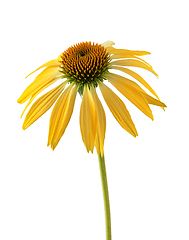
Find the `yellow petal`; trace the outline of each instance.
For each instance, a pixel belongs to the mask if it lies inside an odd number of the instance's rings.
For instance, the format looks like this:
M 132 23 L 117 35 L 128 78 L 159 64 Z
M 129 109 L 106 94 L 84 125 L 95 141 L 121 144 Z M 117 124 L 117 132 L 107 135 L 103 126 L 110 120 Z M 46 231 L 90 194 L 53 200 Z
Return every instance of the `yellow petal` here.
M 144 96 L 148 103 L 148 104 L 152 104 L 153 105 L 160 106 L 164 111 L 165 109 L 163 108 L 167 107 L 164 103 L 159 100 L 156 99 L 152 97 L 146 93 L 145 92 L 141 92 L 143 96 Z
M 37 94 L 35 93 L 40 92 L 40 90 L 45 88 L 55 82 L 58 78 L 55 78 L 60 76 L 59 68 L 56 68 L 54 69 L 49 70 L 48 74 L 43 75 L 41 78 L 36 81 L 36 79 L 27 87 L 18 100 L 18 103 L 23 103 L 28 100 L 31 96 Z
M 132 135 L 135 137 L 138 135 L 135 126 L 127 109 L 126 108 L 125 104 L 122 101 L 113 91 L 104 84 L 102 82 L 98 82 L 99 86 L 105 101 L 107 104 L 110 110 L 115 118 L 122 127 Z
M 62 79 L 62 77 L 56 77 L 53 81 L 48 83 L 49 84 L 43 85 L 43 86 L 39 91 L 32 95 L 25 108 L 24 107 L 24 111 L 22 112 L 21 119 L 24 113 L 28 107 L 33 101 L 40 92 L 41 92 L 46 88 L 56 81 L 60 79 Z M 64 82 L 67 83 L 67 81 Z
M 64 109 L 63 110 L 62 115 L 61 113 L 60 119 L 56 127 L 58 130 L 57 132 L 56 130 L 52 140 L 51 146 L 53 150 L 54 150 L 61 138 L 64 133 L 71 118 L 73 112 L 76 96 L 78 88 L 78 86 L 75 86 L 70 92 L 69 96 L 68 97 L 69 99 Z
M 136 90 L 140 92 L 146 100 L 148 104 L 150 104 L 154 105 L 159 106 L 164 110 L 166 110 L 163 108 L 168 107 L 162 102 L 161 102 L 158 96 L 155 96 L 159 99 L 156 99 L 152 97 L 143 90 L 139 85 L 132 81 L 128 79 L 123 79 L 125 84 L 126 82 L 136 89 Z M 130 71 L 132 70 L 126 69 Z M 120 77 L 119 74 L 118 76 Z M 135 73 L 134 71 L 133 73 Z M 149 88 L 148 90 L 150 90 Z
M 93 154 L 93 150 L 96 136 L 97 128 L 97 116 L 95 107 L 93 99 L 90 92 L 88 88 L 88 86 L 84 85 L 84 88 L 82 100 L 80 111 L 80 129 L 82 137 L 82 139 L 86 147 L 88 153 L 90 150 Z
M 52 106 L 59 96 L 67 83 L 66 81 L 55 88 L 45 94 L 38 99 L 32 106 L 27 114 L 23 124 L 23 128 L 24 130 L 30 126 L 33 123 L 40 117 Z
M 153 117 L 152 112 L 146 100 L 140 92 L 141 91 L 137 90 L 141 88 L 134 82 L 126 78 L 116 74 L 112 73 L 107 73 L 106 76 L 109 82 L 120 92 L 130 101 L 146 115 L 153 120 Z M 136 86 L 138 86 L 138 89 L 137 88 Z
M 97 150 L 98 156 L 101 152 L 101 156 L 103 156 L 104 148 L 104 143 L 106 128 L 106 118 L 104 110 L 102 105 L 97 95 L 95 88 L 91 86 L 91 87 L 90 91 L 94 101 L 95 107 L 97 114 L 97 131 L 95 143 L 95 146 Z
M 55 105 L 51 114 L 50 122 L 49 125 L 48 144 L 47 143 L 48 147 L 50 144 L 53 150 L 54 150 L 57 145 L 67 126 L 71 117 L 71 115 L 73 111 L 74 103 L 76 94 L 76 90 L 72 92 L 73 84 L 70 84 L 66 89 L 61 95 Z M 71 94 L 74 93 L 73 95 Z M 73 100 L 74 98 L 74 102 Z
M 116 69 L 122 71 L 131 76 L 137 80 L 144 86 L 155 96 L 159 99 L 158 95 L 155 93 L 155 92 L 150 86 L 140 75 L 133 71 L 127 68 L 118 66 L 114 66 L 111 68 Z
M 141 58 L 137 57 L 134 55 L 129 54 L 121 55 L 113 54 L 112 56 L 111 54 L 111 59 L 116 59 L 125 58 L 136 59 L 142 62 L 151 68 L 153 67 L 147 62 Z
M 124 60 L 119 60 L 113 61 L 109 64 L 109 68 L 110 67 L 115 65 L 124 66 L 139 67 L 147 70 L 151 72 L 157 77 L 158 77 L 158 74 L 154 71 L 150 65 L 148 65 L 145 63 L 141 61 L 134 59 L 122 59 Z
M 111 59 L 115 59 L 126 58 L 133 58 L 133 55 L 132 55 L 128 53 L 128 54 L 121 55 L 117 54 L 115 54 L 111 55 Z
M 26 76 L 26 78 L 38 70 L 44 67 L 52 66 L 56 67 L 54 66 L 60 66 L 60 61 L 59 63 L 58 59 L 54 59 L 56 60 L 52 60 L 42 65 L 38 68 Z
M 56 66 L 48 66 L 50 67 L 46 67 L 42 72 L 38 74 L 36 78 L 33 80 L 36 82 L 40 81 L 42 79 L 46 76 L 50 74 L 54 71 L 57 71 L 58 73 L 58 75 L 64 75 L 60 72 L 61 68 L 58 66 L 54 67 Z
M 132 55 L 141 56 L 150 54 L 151 53 L 146 51 L 142 51 L 134 50 L 136 51 L 124 49 L 117 49 L 111 46 L 108 46 L 107 49 L 109 53 L 110 54 L 123 55 L 121 56 L 125 55 L 129 55 L 127 54 Z

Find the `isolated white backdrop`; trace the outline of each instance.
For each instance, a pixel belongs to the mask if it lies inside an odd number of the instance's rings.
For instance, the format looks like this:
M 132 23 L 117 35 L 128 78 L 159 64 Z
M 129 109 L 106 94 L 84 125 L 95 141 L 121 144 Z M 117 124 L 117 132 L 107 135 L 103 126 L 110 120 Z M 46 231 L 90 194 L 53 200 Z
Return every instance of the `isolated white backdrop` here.
M 159 80 L 145 70 L 139 70 L 143 77 L 148 81 L 168 107 L 165 112 L 160 108 L 152 106 L 152 110 L 155 118 L 153 122 L 145 116 L 121 95 L 129 110 L 140 135 L 135 139 L 122 129 L 110 113 L 101 96 L 107 118 L 107 127 L 105 143 L 105 152 L 110 198 L 112 221 L 112 240 L 119 240 L 178 240 L 189 240 L 189 197 L 188 110 L 188 41 L 188 6 L 187 1 L 169 1 L 165 0 L 153 1 L 146 0 L 118 1 L 49 1 L 37 0 L 29 1 L 11 1 L 2 1 L 0 5 L 1 42 L 0 47 L 1 84 L 0 93 L 1 106 L 0 131 L 1 135 L 0 140 L 0 240 L 59 240 L 63 239 L 70 240 L 76 239 L 89 240 L 105 240 L 104 210 L 97 156 L 95 151 L 93 155 L 87 153 L 81 139 L 79 124 L 79 111 L 81 99 L 78 94 L 73 115 L 67 129 L 58 146 L 54 152 L 46 147 L 48 132 L 48 125 L 51 109 L 26 131 L 21 130 L 23 121 L 20 117 L 25 105 L 19 105 L 16 101 L 23 91 L 33 80 L 35 76 L 25 79 L 26 75 L 42 64 L 57 57 L 60 53 L 73 44 L 83 41 L 93 41 L 99 44 L 109 39 L 116 43 L 115 47 L 136 50 L 147 50 L 153 54 L 144 57 L 154 68 L 159 75 Z

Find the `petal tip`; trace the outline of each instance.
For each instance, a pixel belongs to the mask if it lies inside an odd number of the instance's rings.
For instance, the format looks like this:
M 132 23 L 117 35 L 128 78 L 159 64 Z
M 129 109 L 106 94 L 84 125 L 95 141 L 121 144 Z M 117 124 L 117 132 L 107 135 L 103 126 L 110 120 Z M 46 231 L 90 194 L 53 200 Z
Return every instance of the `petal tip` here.
M 22 126 L 22 129 L 25 130 L 28 128 L 26 126 Z
M 102 44 L 101 45 L 105 47 L 111 47 L 112 45 L 116 45 L 115 44 L 113 41 L 109 40 L 107 41 Z
M 135 132 L 131 135 L 136 138 L 138 136 L 138 132 Z
M 21 104 L 21 98 L 19 97 L 17 101 L 17 103 Z

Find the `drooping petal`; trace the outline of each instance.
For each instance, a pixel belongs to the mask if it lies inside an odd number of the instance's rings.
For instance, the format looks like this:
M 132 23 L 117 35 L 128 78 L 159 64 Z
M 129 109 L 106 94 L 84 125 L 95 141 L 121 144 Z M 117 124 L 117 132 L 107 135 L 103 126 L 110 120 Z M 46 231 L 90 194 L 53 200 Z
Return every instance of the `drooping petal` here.
M 130 54 L 128 55 L 132 55 L 141 56 L 150 54 L 151 53 L 146 51 L 142 51 L 134 50 L 136 51 L 124 49 L 117 49 L 111 46 L 107 46 L 107 50 L 109 53 L 110 54 L 122 55 L 122 56 Z
M 51 148 L 54 150 L 63 134 L 69 122 L 73 111 L 75 100 L 76 95 L 77 91 L 76 87 L 74 88 L 73 89 L 74 84 L 70 84 L 66 89 L 61 95 L 55 105 L 51 114 L 51 116 L 49 126 L 48 142 L 47 146 L 51 145 Z
M 107 41 L 102 44 L 100 44 L 106 48 L 109 47 L 113 47 L 111 46 L 116 44 L 112 41 L 109 40 Z
M 154 71 L 150 65 L 148 65 L 141 61 L 134 59 L 123 59 L 119 60 L 113 61 L 109 64 L 110 69 L 112 65 L 113 66 L 116 65 L 120 66 L 124 66 L 139 67 L 147 70 L 151 72 L 157 77 L 158 77 L 158 74 Z
M 38 95 L 46 88 L 56 81 L 60 79 L 62 79 L 62 77 L 56 77 L 53 82 L 49 82 L 48 84 L 44 85 L 43 86 L 39 91 L 32 95 L 23 111 L 21 115 L 21 119 L 24 113 L 28 107 L 33 101 L 36 97 Z M 65 82 L 66 84 L 66 81 Z
M 159 99 L 156 99 L 152 97 L 148 94 L 136 83 L 128 79 L 126 79 L 125 83 L 127 82 L 129 84 L 142 94 L 143 96 L 146 100 L 148 104 L 152 104 L 153 105 L 160 106 L 165 112 L 165 109 L 163 109 L 167 106 L 162 102 L 161 102 L 158 96 L 155 96 Z M 127 70 L 131 71 L 130 69 Z M 119 74 L 118 76 L 120 77 Z M 135 73 L 134 71 L 133 73 Z M 150 90 L 149 88 L 148 90 Z
M 46 74 L 42 77 L 36 81 L 36 79 L 27 87 L 18 100 L 18 103 L 23 103 L 28 100 L 31 96 L 36 94 L 36 93 L 41 91 L 41 89 L 43 89 L 47 87 L 56 81 L 60 75 L 59 68 L 54 68 L 49 71 L 48 74 Z
M 90 150 L 93 154 L 93 149 L 94 147 L 97 129 L 97 115 L 93 98 L 92 98 L 89 88 L 88 90 L 88 86 L 84 85 L 84 89 L 83 94 L 82 101 L 80 109 L 80 129 L 82 137 L 82 139 L 86 147 L 88 153 Z
M 96 135 L 95 146 L 97 150 L 98 156 L 100 153 L 102 157 L 103 156 L 104 150 L 104 143 L 106 128 L 106 119 L 105 112 L 101 103 L 97 95 L 96 90 L 92 85 L 90 90 L 93 98 L 97 115 L 97 133 Z
M 58 59 L 54 59 L 56 60 L 52 60 L 42 65 L 38 68 L 26 76 L 26 78 L 38 70 L 44 67 L 53 66 L 55 67 L 58 66 L 56 67 L 60 66 L 60 63 Z
M 109 82 L 120 92 L 130 101 L 146 115 L 153 120 L 153 117 L 152 112 L 146 100 L 140 92 L 141 91 L 137 90 L 141 88 L 134 82 L 126 78 L 116 74 L 112 73 L 107 73 L 106 76 Z M 136 86 L 138 86 L 138 89 L 137 88 Z
M 24 130 L 26 129 L 40 117 L 52 106 L 59 96 L 65 87 L 65 85 L 68 83 L 66 82 L 63 83 L 53 89 L 42 96 L 34 103 L 27 114 L 23 124 L 23 128 Z
M 109 88 L 103 83 L 101 82 L 99 82 L 99 86 L 105 101 L 113 115 L 120 125 L 128 132 L 135 137 L 138 135 L 135 126 L 127 109 L 126 108 L 126 107 L 122 100 Z
M 42 72 L 38 74 L 36 78 L 35 78 L 33 82 L 37 82 L 44 78 L 45 77 L 50 74 L 53 74 L 51 73 L 55 71 L 60 73 L 57 74 L 59 75 L 64 75 L 60 72 L 61 68 L 58 66 L 54 67 L 56 66 L 48 66 L 50 67 L 46 67 Z
M 141 92 L 145 99 L 147 100 L 148 104 L 150 104 L 154 105 L 159 106 L 164 110 L 166 110 L 163 108 L 167 107 L 164 103 L 159 100 L 156 99 L 152 97 L 146 93 L 142 91 L 143 92 Z
M 113 66 L 112 69 L 116 69 L 126 73 L 127 74 L 131 76 L 137 80 L 150 91 L 153 95 L 159 99 L 158 95 L 155 93 L 155 92 L 150 86 L 140 75 L 133 71 L 127 68 L 118 66 Z
M 68 125 L 72 115 L 74 107 L 76 96 L 78 88 L 78 86 L 75 86 L 70 92 L 69 96 L 69 100 L 68 100 L 66 108 L 65 107 L 60 117 L 60 119 L 56 127 L 60 131 L 55 131 L 54 134 L 52 141 L 51 146 L 53 150 L 55 149 L 57 145 L 65 131 L 67 126 Z
M 111 54 L 111 59 L 116 59 L 114 60 L 118 59 L 116 60 L 126 58 L 130 59 L 134 59 L 138 60 L 142 62 L 151 68 L 153 67 L 147 62 L 141 58 L 138 57 L 134 55 L 129 54 L 121 55 L 113 54 L 112 56 Z

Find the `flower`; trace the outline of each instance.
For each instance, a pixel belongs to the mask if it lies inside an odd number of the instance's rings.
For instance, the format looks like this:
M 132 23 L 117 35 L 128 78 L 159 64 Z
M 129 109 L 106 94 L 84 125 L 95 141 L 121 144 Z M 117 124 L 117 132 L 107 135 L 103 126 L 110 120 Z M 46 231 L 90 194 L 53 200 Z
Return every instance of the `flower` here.
M 29 100 L 24 112 L 38 94 L 52 84 L 61 79 L 62 82 L 56 87 L 43 95 L 37 100 L 34 103 L 26 115 L 23 125 L 23 129 L 25 130 L 49 109 L 55 103 L 54 107 L 51 114 L 49 126 L 48 145 L 54 150 L 63 135 L 72 115 L 77 92 L 82 96 L 82 100 L 80 110 L 80 127 L 82 138 L 88 152 L 93 152 L 94 147 L 96 147 L 97 153 L 103 156 L 104 148 L 104 143 L 106 127 L 106 118 L 104 110 L 96 92 L 96 88 L 99 87 L 105 101 L 113 115 L 120 125 L 129 133 L 135 137 L 138 135 L 137 131 L 129 113 L 124 103 L 105 83 L 109 82 L 130 101 L 147 116 L 153 120 L 153 116 L 149 104 L 157 105 L 163 108 L 167 106 L 159 100 L 159 98 L 155 92 L 145 80 L 139 74 L 126 67 L 137 67 L 145 69 L 151 72 L 158 78 L 158 75 L 149 64 L 139 57 L 151 53 L 144 51 L 135 51 L 123 49 L 117 49 L 113 47 L 114 43 L 110 40 L 102 44 L 96 44 L 89 42 L 84 42 L 71 46 L 56 59 L 45 63 L 27 76 L 42 68 L 45 68 L 25 90 L 17 101 L 21 104 Z M 111 69 L 122 71 L 136 80 L 148 90 L 154 97 L 151 96 L 134 81 L 127 78 L 111 72 Z

